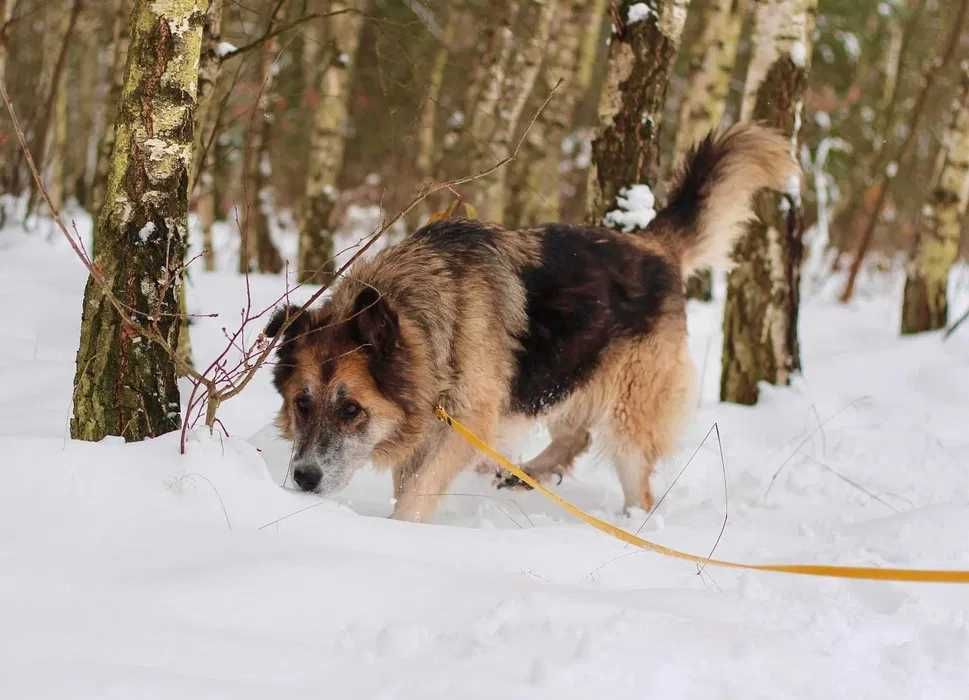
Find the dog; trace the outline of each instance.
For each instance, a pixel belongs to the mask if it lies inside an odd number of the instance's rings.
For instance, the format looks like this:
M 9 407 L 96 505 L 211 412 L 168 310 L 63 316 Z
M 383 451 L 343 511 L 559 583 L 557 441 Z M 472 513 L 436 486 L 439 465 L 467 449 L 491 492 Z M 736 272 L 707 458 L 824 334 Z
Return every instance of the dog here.
M 761 188 L 785 189 L 798 174 L 790 141 L 766 127 L 744 123 L 706 137 L 688 155 L 666 205 L 642 231 L 624 233 L 604 228 L 557 224 L 515 230 L 471 220 L 444 220 L 425 225 L 402 242 L 354 265 L 322 305 L 297 315 L 295 306 L 277 310 L 264 334 L 274 338 L 283 328 L 273 380 L 284 401 L 276 425 L 293 444 L 292 477 L 301 489 L 327 494 L 347 486 L 355 470 L 367 462 L 392 470 L 395 501 L 392 517 L 412 521 L 428 521 L 456 473 L 479 463 L 473 448 L 434 417 L 438 403 L 489 443 L 509 425 L 524 419 L 545 422 L 551 442 L 522 467 L 540 481 L 565 474 L 597 435 L 618 472 L 626 508 L 652 509 L 651 475 L 658 460 L 669 454 L 694 402 L 694 369 L 688 353 L 684 281 L 693 270 L 727 265 L 731 248 L 752 215 L 752 198 Z

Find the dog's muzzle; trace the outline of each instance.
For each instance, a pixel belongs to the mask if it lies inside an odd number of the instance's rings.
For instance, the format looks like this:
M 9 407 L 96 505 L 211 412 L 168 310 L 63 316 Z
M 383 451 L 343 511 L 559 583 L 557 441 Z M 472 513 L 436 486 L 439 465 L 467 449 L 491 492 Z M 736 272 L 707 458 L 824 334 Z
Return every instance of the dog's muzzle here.
M 304 491 L 314 491 L 318 488 L 322 478 L 322 471 L 316 465 L 309 464 L 305 465 L 300 465 L 295 467 L 293 473 L 293 478 L 296 484 Z

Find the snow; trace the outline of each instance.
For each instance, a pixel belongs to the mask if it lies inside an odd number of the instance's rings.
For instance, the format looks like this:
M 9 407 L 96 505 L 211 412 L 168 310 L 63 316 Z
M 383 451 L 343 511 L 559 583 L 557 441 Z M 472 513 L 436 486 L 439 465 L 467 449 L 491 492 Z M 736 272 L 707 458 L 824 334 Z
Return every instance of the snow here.
M 95 444 L 69 441 L 67 430 L 84 274 L 66 245 L 35 220 L 29 232 L 11 226 L 0 232 L 0 453 L 3 462 L 0 520 L 0 698 L 218 697 L 545 698 L 960 698 L 969 680 L 969 587 L 860 582 L 704 569 L 629 548 L 567 517 L 537 494 L 493 490 L 487 475 L 460 476 L 432 526 L 390 522 L 390 476 L 362 471 L 346 491 L 326 500 L 280 487 L 289 453 L 270 425 L 279 403 L 266 372 L 221 411 L 232 437 L 193 432 L 184 458 L 173 435 L 129 446 L 114 438 Z M 756 408 L 718 404 L 720 305 L 690 304 L 691 353 L 701 372 L 701 403 L 673 458 L 660 466 L 653 485 L 662 494 L 714 421 L 722 433 L 730 517 L 716 555 L 746 561 L 794 561 L 969 568 L 969 332 L 963 328 L 944 343 L 938 333 L 900 339 L 897 333 L 901 278 L 896 270 L 863 273 L 856 302 L 846 307 L 833 302 L 840 280 L 805 297 L 801 318 L 805 374 L 790 388 L 766 387 Z M 642 534 L 673 547 L 706 553 L 718 536 L 724 512 L 724 481 L 716 443 L 705 444 Z M 196 358 L 210 358 L 224 343 L 220 329 L 238 315 L 243 287 L 229 252 L 219 251 L 220 273 L 194 272 L 188 290 L 191 310 L 221 313 L 192 325 Z M 635 530 L 645 518 L 620 516 L 621 491 L 611 467 L 593 453 L 557 489 L 593 513 Z M 534 454 L 544 437 L 541 431 L 503 438 L 501 447 L 515 459 Z M 253 275 L 252 294 L 261 303 L 280 294 L 279 276 Z M 952 279 L 954 312 L 969 305 L 969 270 L 961 267 Z M 218 225 L 215 245 L 227 245 L 229 227 Z M 78 213 L 80 233 L 89 238 L 91 222 Z
M 643 229 L 655 218 L 656 212 L 654 208 L 655 198 L 649 186 L 645 184 L 636 184 L 622 188 L 617 199 L 618 209 L 607 212 L 604 217 L 604 224 L 610 227 L 619 228 L 627 232 L 637 229 Z
M 149 221 L 138 231 L 138 237 L 141 243 L 146 243 L 151 237 L 154 233 L 156 229 L 154 222 Z
M 644 20 L 651 16 L 655 16 L 656 12 L 648 4 L 641 2 L 630 5 L 627 11 L 627 25 L 631 25 Z
M 217 44 L 216 49 L 216 53 L 220 58 L 237 51 L 237 47 L 231 43 L 226 41 L 222 41 Z

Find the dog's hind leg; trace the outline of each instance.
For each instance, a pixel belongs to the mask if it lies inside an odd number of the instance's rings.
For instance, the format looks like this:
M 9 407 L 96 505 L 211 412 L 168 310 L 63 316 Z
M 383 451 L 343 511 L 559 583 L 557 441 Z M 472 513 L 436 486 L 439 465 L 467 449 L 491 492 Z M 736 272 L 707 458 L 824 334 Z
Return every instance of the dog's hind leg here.
M 687 352 L 685 333 L 677 334 L 674 329 L 660 329 L 654 336 L 633 341 L 623 351 L 615 368 L 615 391 L 607 417 L 608 449 L 615 465 L 624 495 L 624 511 L 636 507 L 651 510 L 654 504 L 650 478 L 658 460 L 672 452 L 677 437 L 689 413 L 694 394 L 693 366 Z

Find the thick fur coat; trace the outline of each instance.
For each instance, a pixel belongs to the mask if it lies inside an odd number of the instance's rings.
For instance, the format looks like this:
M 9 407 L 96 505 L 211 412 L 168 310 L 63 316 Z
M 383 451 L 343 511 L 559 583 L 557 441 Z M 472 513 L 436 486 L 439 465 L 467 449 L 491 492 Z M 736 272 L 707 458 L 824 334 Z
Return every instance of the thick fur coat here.
M 723 265 L 751 212 L 752 196 L 763 187 L 783 189 L 798 173 L 787 140 L 769 130 L 753 125 L 740 125 L 702 141 L 688 158 L 667 205 L 644 231 L 626 234 L 603 228 L 550 224 L 516 231 L 471 220 L 445 220 L 423 227 L 401 243 L 355 265 L 324 304 L 303 314 L 287 327 L 278 354 L 274 382 L 285 400 L 278 419 L 282 432 L 294 442 L 293 478 L 303 489 L 329 492 L 345 486 L 355 469 L 367 462 L 393 470 L 396 518 L 427 520 L 456 473 L 479 462 L 471 447 L 435 419 L 434 406 L 439 403 L 489 442 L 513 421 L 542 420 L 549 426 L 551 444 L 522 467 L 539 479 L 564 474 L 596 435 L 616 468 L 628 506 L 652 507 L 649 479 L 657 460 L 669 453 L 692 404 L 694 373 L 687 351 L 684 280 L 695 268 Z M 294 310 L 279 311 L 265 332 L 274 337 Z

